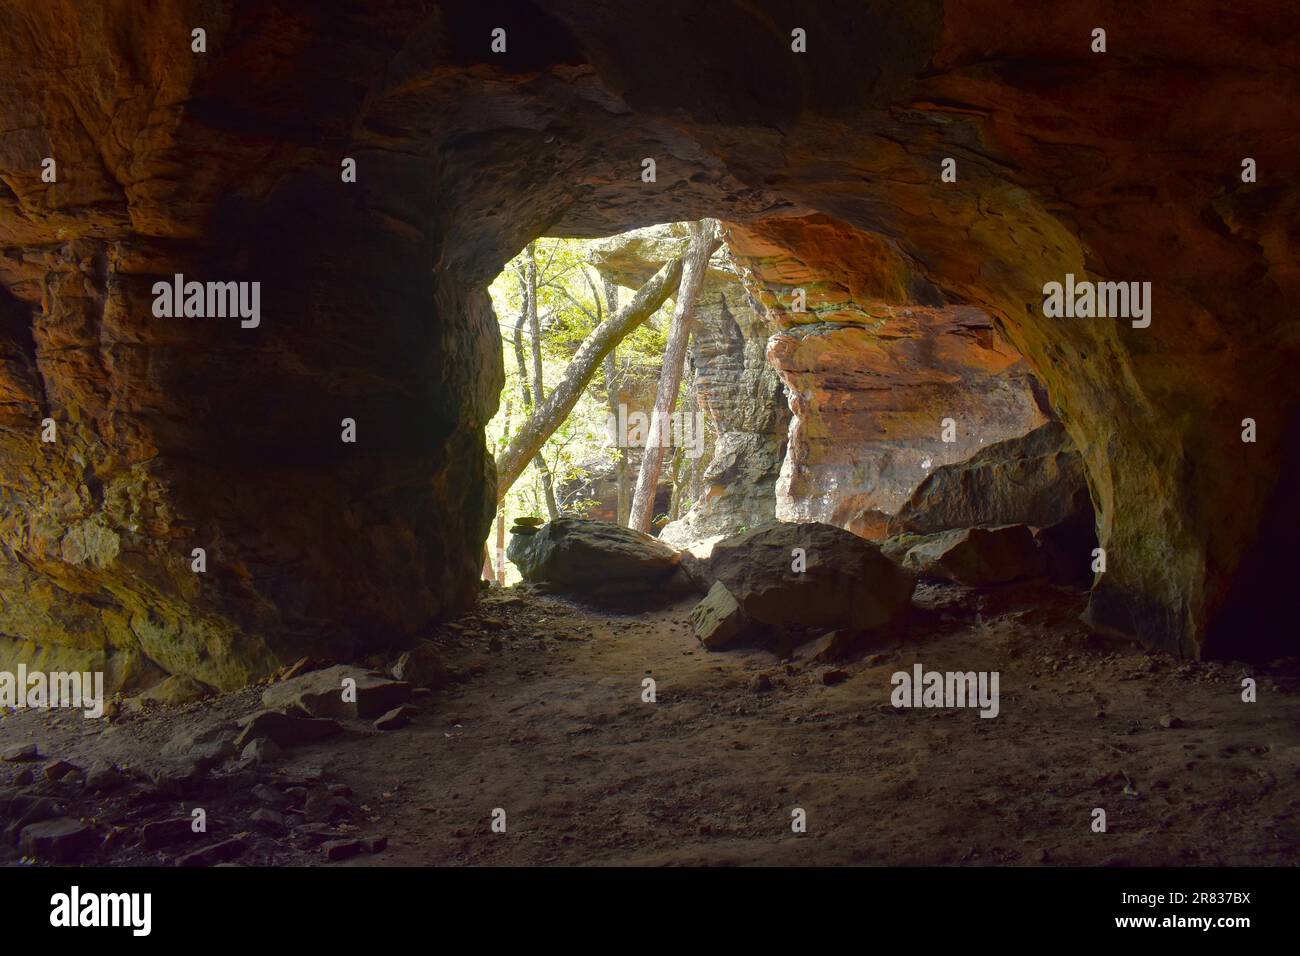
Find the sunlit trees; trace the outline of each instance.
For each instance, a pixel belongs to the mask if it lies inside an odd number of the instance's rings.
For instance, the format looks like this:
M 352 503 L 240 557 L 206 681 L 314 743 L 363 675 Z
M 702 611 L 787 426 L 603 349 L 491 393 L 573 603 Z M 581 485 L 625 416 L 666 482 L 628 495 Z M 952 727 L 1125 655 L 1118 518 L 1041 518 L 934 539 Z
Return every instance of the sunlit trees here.
M 650 427 L 651 438 L 643 454 L 628 519 L 628 526 L 646 533 L 650 531 L 654 517 L 654 501 L 660 478 L 669 429 L 669 421 L 677 404 L 695 306 L 711 257 L 721 242 L 720 225 L 717 220 L 706 219 L 689 225 L 690 243 L 684 257 L 680 285 L 662 365 Z
M 665 364 L 669 318 L 683 273 L 683 256 L 671 258 L 639 289 L 621 289 L 594 269 L 591 240 L 541 238 L 529 244 L 505 268 L 489 288 L 501 333 L 506 380 L 498 413 L 488 426 L 489 453 L 494 457 L 498 480 L 498 515 L 488 546 L 484 574 L 505 583 L 506 517 L 584 515 L 597 502 L 585 499 L 584 480 L 594 472 L 612 479 L 617 493 L 608 516 L 624 523 L 631 504 L 635 456 L 622 439 L 611 443 L 607 423 L 639 395 L 651 400 Z M 681 342 L 676 360 L 679 372 L 668 387 L 680 390 Z M 716 225 L 712 228 L 709 251 L 717 247 Z

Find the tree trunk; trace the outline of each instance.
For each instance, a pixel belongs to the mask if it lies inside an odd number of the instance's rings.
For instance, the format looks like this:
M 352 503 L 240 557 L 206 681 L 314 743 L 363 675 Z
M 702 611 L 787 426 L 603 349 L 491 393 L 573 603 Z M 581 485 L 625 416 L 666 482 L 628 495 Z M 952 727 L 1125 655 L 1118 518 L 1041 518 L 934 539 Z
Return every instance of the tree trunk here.
M 545 401 L 544 382 L 541 354 L 541 337 L 537 295 L 538 274 L 534 243 L 530 242 L 526 247 L 527 267 L 527 291 L 526 302 L 530 333 L 533 376 L 533 393 L 536 399 L 535 407 Z M 548 517 L 552 521 L 559 517 L 559 512 L 552 475 L 539 448 L 534 462 L 540 474 Z
M 656 491 L 662 469 L 664 448 L 669 438 L 669 425 L 680 385 L 694 308 L 711 256 L 721 242 L 719 222 L 707 219 L 690 225 L 691 241 L 687 252 L 658 386 L 653 414 L 629 514 L 628 526 L 645 533 L 651 532 Z
M 500 502 L 522 472 L 527 463 L 568 416 L 605 356 L 630 332 L 653 314 L 677 286 L 682 274 L 682 258 L 678 257 L 665 264 L 637 293 L 626 307 L 608 318 L 585 339 L 575 354 L 563 378 L 537 410 L 515 435 L 505 450 L 498 455 L 496 465 L 498 478 L 497 497 Z
M 531 282 L 527 272 L 520 270 L 519 279 L 523 302 L 520 315 L 514 329 L 513 343 L 524 402 L 525 414 L 530 415 L 536 410 L 522 343 L 522 330 L 525 322 L 535 319 L 535 276 Z M 549 519 L 558 517 L 550 473 L 540 450 L 533 456 L 533 463 L 543 484 Z M 539 350 L 534 337 L 534 355 L 539 357 Z M 536 330 L 538 322 L 530 321 L 530 327 Z M 535 370 L 540 378 L 540 368 L 535 366 Z
M 623 445 L 623 436 L 618 435 L 614 451 L 614 460 L 616 487 L 615 523 L 622 525 L 626 524 L 627 506 L 627 452 Z M 623 384 L 618 367 L 616 348 L 612 348 L 604 360 L 604 369 L 607 391 L 607 402 L 615 424 L 620 420 L 620 405 L 624 403 Z M 619 293 L 617 284 L 608 279 L 604 279 L 604 292 L 609 314 L 615 314 L 618 310 Z

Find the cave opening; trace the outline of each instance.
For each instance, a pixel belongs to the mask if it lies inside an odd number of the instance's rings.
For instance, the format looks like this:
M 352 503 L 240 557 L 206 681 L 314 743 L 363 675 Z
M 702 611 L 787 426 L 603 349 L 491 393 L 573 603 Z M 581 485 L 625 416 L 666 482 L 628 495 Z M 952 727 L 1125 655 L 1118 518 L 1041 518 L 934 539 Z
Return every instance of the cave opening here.
M 1259 129 L 1290 106 L 1295 84 L 1268 80 L 1297 59 L 1264 14 L 1169 18 L 1146 8 L 1125 11 L 1126 53 L 1090 52 L 1084 12 L 1005 18 L 962 4 L 827 1 L 798 10 L 807 49 L 790 49 L 792 4 L 455 3 L 231 5 L 202 60 L 185 51 L 190 24 L 115 7 L 78 33 L 56 7 L 1 12 L 0 49 L 20 67 L 7 89 L 0 222 L 0 666 L 105 675 L 104 727 L 84 734 L 79 714 L 5 714 L 6 857 L 136 862 L 308 861 L 386 852 L 401 862 L 705 861 L 862 863 L 1296 861 L 1295 841 L 1279 841 L 1296 723 L 1289 581 L 1296 575 L 1297 436 L 1293 150 Z M 658 474 L 637 487 L 662 396 L 676 398 Z M 845 826 L 834 840 L 783 842 L 793 810 Z M 216 809 L 211 837 L 177 826 L 178 797 Z M 1103 842 L 1086 829 L 1086 813 L 1103 802 L 1124 826 Z M 1105 309 L 1057 307 L 1076 280 L 1107 296 Z M 688 274 L 697 285 L 679 355 L 668 360 Z M 717 217 L 717 247 L 689 268 L 702 216 Z M 511 819 L 510 841 L 470 840 L 499 809 Z M 23 843 L 31 809 L 60 817 Z M 41 178 L 44 154 L 56 153 L 60 179 Z M 588 345 L 628 308 L 603 350 Z M 179 301 L 154 308 L 159 283 Z
M 806 221 L 715 223 L 717 235 L 696 283 L 683 274 L 626 318 L 622 307 L 692 251 L 696 223 L 664 223 L 594 239 L 540 238 L 526 244 L 489 285 L 506 374 L 501 403 L 486 432 L 498 464 L 498 503 L 484 548 L 483 582 L 500 587 L 516 584 L 603 607 L 639 610 L 717 583 L 709 568 L 714 546 L 780 523 L 799 555 L 798 536 L 836 528 L 865 541 L 929 586 L 975 589 L 1038 586 L 1035 600 L 1049 600 L 1052 587 L 1068 590 L 1063 603 L 1074 607 L 1097 571 L 1096 520 L 1083 462 L 1048 401 L 1042 384 L 984 311 L 968 305 L 945 305 L 933 289 L 895 301 L 857 289 L 854 271 L 870 267 L 849 257 L 827 272 L 803 240 L 811 229 L 855 230 L 817 215 Z M 751 644 L 787 655 L 835 630 L 860 631 L 852 619 L 823 614 L 796 588 L 777 600 L 787 603 L 781 623 L 744 618 L 724 643 Z M 693 611 L 697 634 L 707 647 L 720 644 L 708 598 Z M 638 526 L 635 511 L 656 446 L 662 462 Z M 865 633 L 839 639 L 838 654 L 870 640 Z M 687 573 L 665 577 L 664 553 Z M 660 407 L 665 381 L 675 389 L 675 399 Z M 683 344 L 674 357 L 672 341 L 679 322 Z M 661 553 L 631 554 L 653 542 Z M 885 621 L 897 632 L 902 616 Z

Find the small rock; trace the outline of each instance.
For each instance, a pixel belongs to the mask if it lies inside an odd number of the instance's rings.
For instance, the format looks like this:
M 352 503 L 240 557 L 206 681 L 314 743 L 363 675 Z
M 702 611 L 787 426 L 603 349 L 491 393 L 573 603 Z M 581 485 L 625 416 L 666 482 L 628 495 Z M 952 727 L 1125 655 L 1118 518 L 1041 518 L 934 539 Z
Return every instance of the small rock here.
M 773 685 L 770 676 L 765 673 L 760 673 L 754 677 L 750 684 L 750 690 L 755 693 L 765 693 L 770 691 Z
M 201 700 L 213 694 L 212 688 L 184 675 L 171 675 L 133 700 L 137 702 L 150 701 L 163 706 L 175 706 Z
M 235 859 L 247 850 L 247 844 L 241 837 L 234 837 L 202 849 L 191 852 L 177 859 L 176 864 L 182 867 L 193 867 L 212 866 Z
M 276 676 L 276 681 L 283 681 L 290 680 L 312 669 L 312 663 L 310 658 L 306 657 L 302 657 L 291 665 L 281 670 Z
M 408 705 L 403 705 L 388 712 L 374 721 L 375 730 L 386 731 L 399 729 L 407 725 L 418 712 L 415 708 Z
M 266 784 L 258 784 L 252 788 L 251 794 L 260 802 L 266 806 L 279 810 L 286 809 L 292 805 L 293 799 L 289 795 Z
M 20 848 L 23 855 L 42 860 L 64 863 L 77 861 L 91 851 L 97 842 L 94 831 L 77 820 L 62 817 L 31 824 L 22 829 L 19 840 Z
M 338 818 L 350 816 L 354 810 L 350 801 L 345 798 L 330 794 L 326 791 L 317 789 L 309 792 L 306 798 L 304 809 L 304 818 L 306 823 L 328 823 Z
M 359 854 L 362 850 L 362 844 L 360 840 L 350 839 L 348 840 L 337 840 L 324 843 L 321 848 L 324 856 L 331 861 L 343 860 Z
M 307 825 L 297 828 L 294 832 L 294 838 L 308 845 L 315 845 L 328 840 L 339 838 L 343 835 L 333 827 Z
M 0 817 L 10 818 L 13 822 L 6 832 L 6 838 L 11 842 L 25 826 L 61 816 L 64 811 L 62 806 L 52 799 L 28 794 L 14 794 L 6 800 L 0 800 Z
M 267 688 L 262 694 L 262 701 L 268 712 L 295 711 L 318 718 L 372 719 L 409 700 L 412 685 L 405 681 L 395 681 L 352 666 L 339 665 L 302 675 Z M 344 700 L 344 681 L 355 681 L 355 700 Z M 285 742 L 272 733 L 259 736 L 270 736 L 283 746 Z
M 35 778 L 34 773 L 30 767 L 25 767 L 18 772 L 14 777 L 12 783 L 17 786 L 27 786 L 34 782 Z
M 246 719 L 240 732 L 235 741 L 235 747 L 241 750 L 257 738 L 268 738 L 283 747 L 318 741 L 342 732 L 342 726 L 333 719 L 300 717 L 272 710 L 263 710 Z
M 88 770 L 86 776 L 86 785 L 89 790 L 100 792 L 106 792 L 118 789 L 125 783 L 125 778 L 121 773 L 111 762 L 101 759 L 95 761 Z
M 241 759 L 258 764 L 266 763 L 277 758 L 283 754 L 282 748 L 269 738 L 259 737 L 249 742 L 242 750 Z
M 1178 729 L 1185 726 L 1184 721 L 1176 716 L 1167 714 L 1160 716 L 1159 721 L 1162 728 L 1169 729 Z
M 174 818 L 165 820 L 154 821 L 147 824 L 140 830 L 140 843 L 145 849 L 154 850 L 196 836 L 192 829 L 192 820 L 188 818 Z
M 224 762 L 238 752 L 231 740 L 231 724 L 223 722 L 196 728 L 183 726 L 161 748 L 160 757 L 177 758 L 178 764 L 192 766 L 202 773 Z
M 361 842 L 362 848 L 366 853 L 375 854 L 386 850 L 388 843 L 388 839 L 385 835 L 377 837 L 362 839 Z
M 283 815 L 275 810 L 265 807 L 260 807 L 249 816 L 252 823 L 260 829 L 272 833 L 281 833 L 286 829 Z
M 125 845 L 126 839 L 131 832 L 128 827 L 112 826 L 103 837 L 100 844 L 100 849 L 108 854 L 116 851 Z
M 176 797 L 181 797 L 197 788 L 202 782 L 205 772 L 197 761 L 183 759 L 168 759 L 149 763 L 142 769 L 158 794 Z
M 830 668 L 821 672 L 821 679 L 822 683 L 827 686 L 833 686 L 841 683 L 848 679 L 849 675 L 848 672 L 841 669 Z
M 41 755 L 37 745 L 33 744 L 18 745 L 6 749 L 0 759 L 6 762 L 14 762 L 31 761 L 40 759 Z
M 81 773 L 81 769 L 75 765 L 67 761 L 61 760 L 55 760 L 46 765 L 43 770 L 44 776 L 51 781 L 59 781 L 72 774 L 77 774 Z
M 864 644 L 872 638 L 871 633 L 847 628 L 840 628 L 827 633 L 799 650 L 797 656 L 802 659 L 807 659 L 821 663 L 829 663 L 845 660 L 863 648 Z
M 740 605 L 725 584 L 718 580 L 713 585 L 704 599 L 691 610 L 691 619 L 697 639 L 708 649 L 714 650 L 726 647 L 740 640 L 748 629 L 749 622 Z
M 286 787 L 293 786 L 303 787 L 320 782 L 325 778 L 325 771 L 323 766 L 319 764 L 311 764 L 309 765 L 297 765 L 294 769 L 292 776 L 284 781 Z
M 391 674 L 396 680 L 408 683 L 415 689 L 435 690 L 445 686 L 447 682 L 446 668 L 435 645 L 428 642 L 423 642 L 414 648 L 401 654 L 394 663 L 391 669 Z

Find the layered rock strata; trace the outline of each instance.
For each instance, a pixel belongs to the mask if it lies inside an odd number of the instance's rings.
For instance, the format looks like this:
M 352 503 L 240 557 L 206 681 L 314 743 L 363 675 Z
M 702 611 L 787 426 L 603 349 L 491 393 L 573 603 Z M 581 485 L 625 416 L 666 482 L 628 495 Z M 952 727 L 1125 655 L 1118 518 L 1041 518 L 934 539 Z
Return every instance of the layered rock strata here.
M 1189 0 L 1178 8 L 1081 4 L 1030 10 L 991 0 L 716 5 L 558 0 L 541 5 L 474 2 L 76 4 L 55 0 L 0 8 L 0 463 L 0 654 L 13 659 L 95 663 L 126 679 L 153 666 L 228 688 L 301 651 L 383 644 L 472 604 L 494 492 L 482 438 L 502 381 L 499 341 L 483 286 L 527 240 L 540 234 L 592 236 L 710 215 L 735 223 L 820 213 L 869 238 L 883 258 L 844 257 L 826 278 L 850 284 L 885 269 L 916 304 L 979 307 L 1036 374 L 1083 457 L 1108 567 L 1091 592 L 1090 621 L 1183 655 L 1261 656 L 1295 648 L 1282 619 L 1298 560 L 1286 530 L 1300 506 L 1292 465 L 1297 445 L 1300 164 L 1293 147 L 1300 39 L 1277 29 L 1276 10 L 1216 0 Z M 154 318 L 151 287 L 179 273 L 204 280 L 262 282 L 261 322 Z M 1043 286 L 1066 279 L 1151 282 L 1151 322 L 1045 315 Z M 356 420 L 358 442 L 340 443 L 341 419 Z M 192 548 L 208 549 L 206 574 L 191 571 Z M 809 53 L 791 52 L 792 28 L 805 29 Z M 1109 31 L 1109 53 L 1090 48 L 1099 23 Z M 491 51 L 495 26 L 508 31 L 508 52 Z M 45 418 L 58 423 L 57 443 L 40 441 Z M 339 176 L 347 157 L 357 160 L 356 183 Z M 205 53 L 193 52 L 194 29 L 206 30 Z

